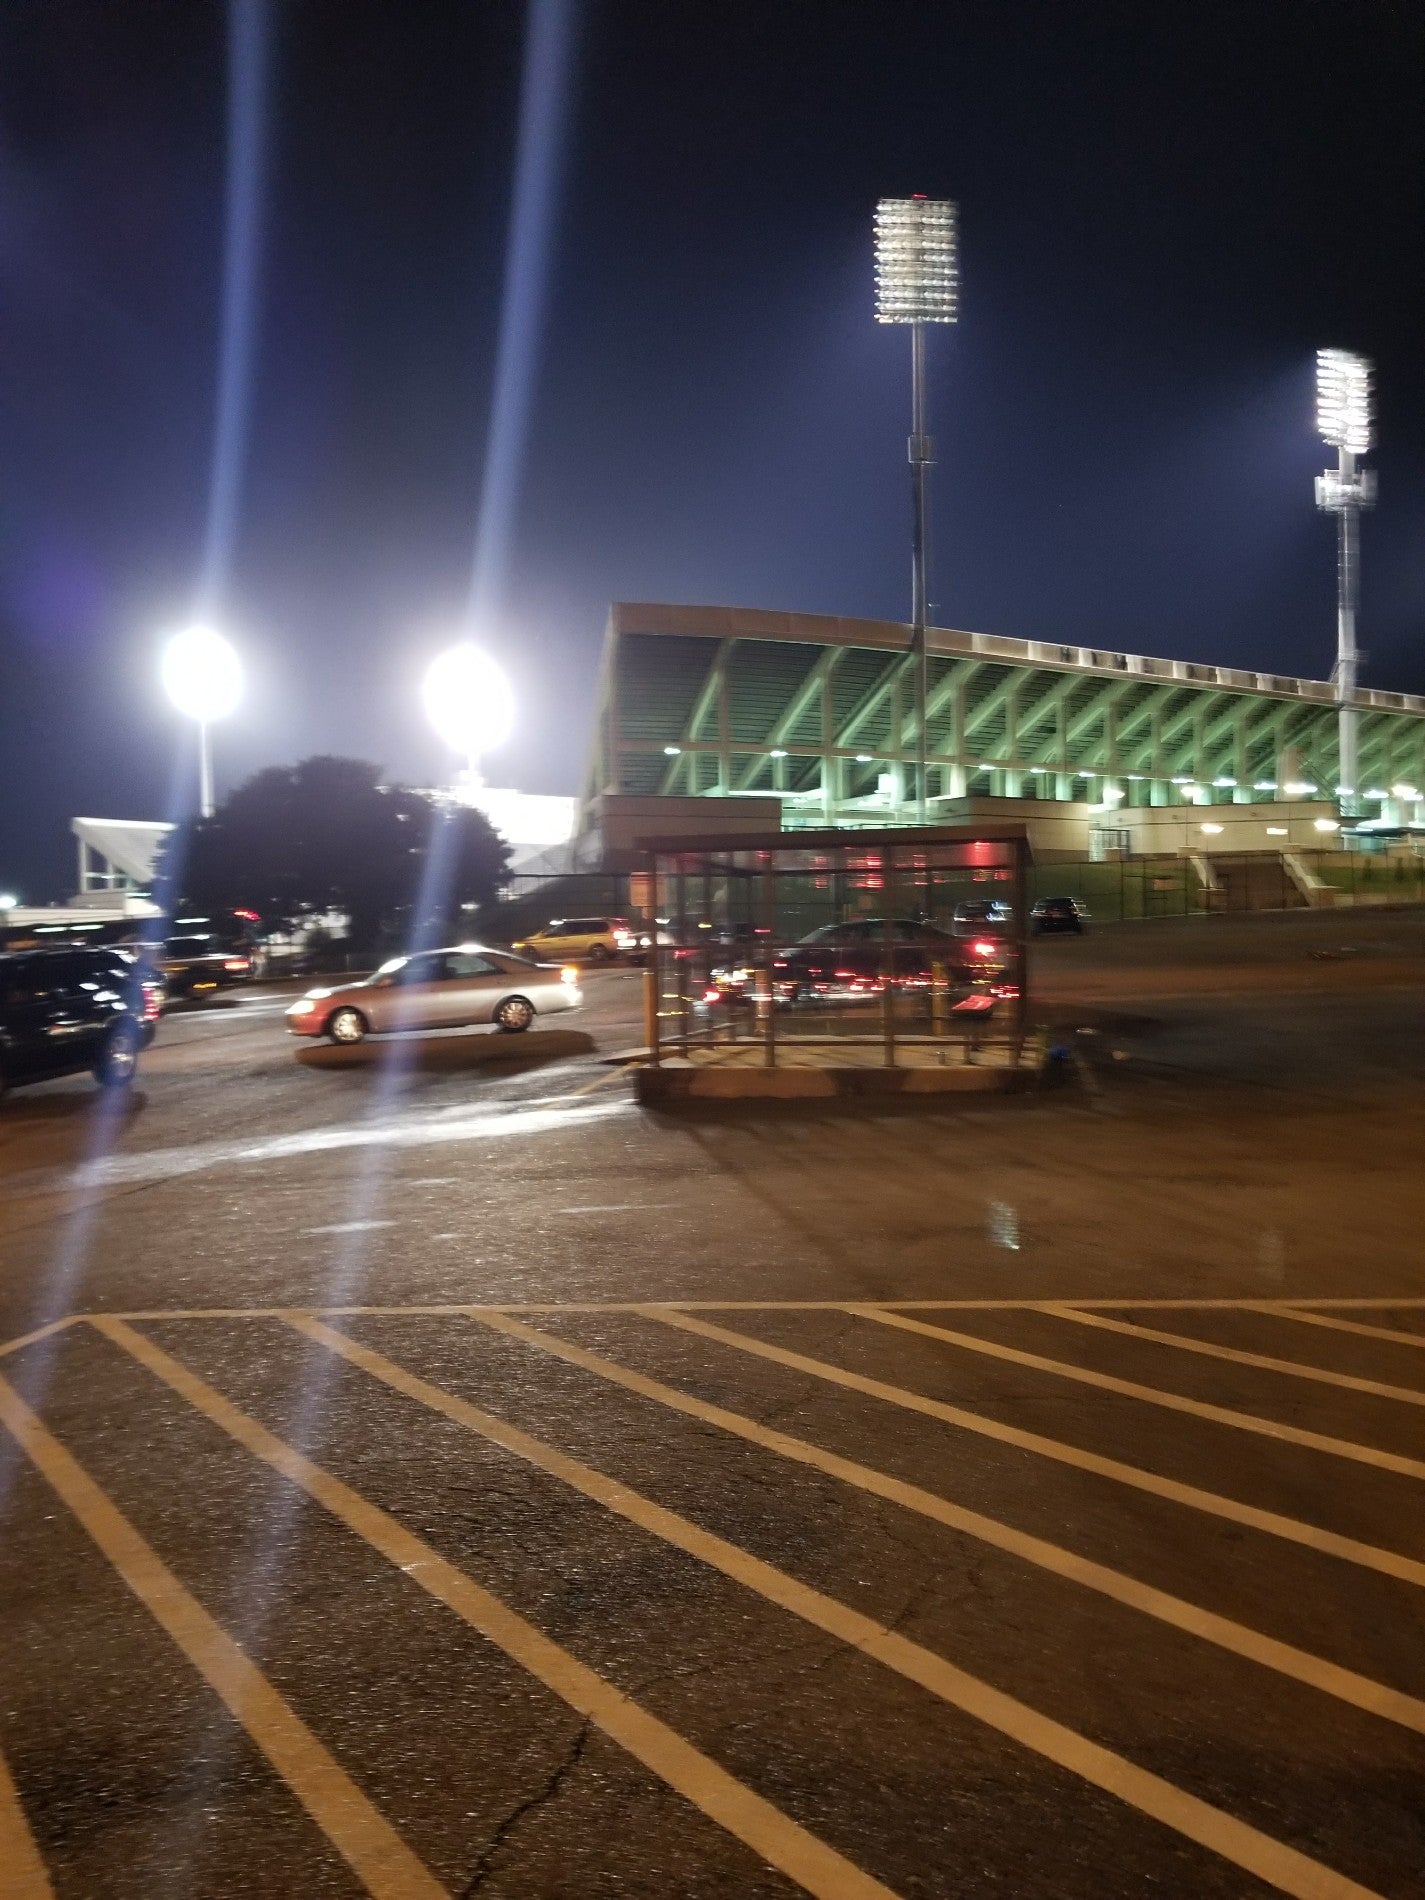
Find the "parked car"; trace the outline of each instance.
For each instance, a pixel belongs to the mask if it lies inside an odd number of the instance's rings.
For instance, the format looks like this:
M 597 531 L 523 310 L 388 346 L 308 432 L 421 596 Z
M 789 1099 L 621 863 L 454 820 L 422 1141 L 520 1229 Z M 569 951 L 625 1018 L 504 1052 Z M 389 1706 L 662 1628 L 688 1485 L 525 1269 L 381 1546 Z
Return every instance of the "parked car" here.
M 252 946 L 242 939 L 233 940 L 215 932 L 190 932 L 171 935 L 161 945 L 151 946 L 151 959 L 156 970 L 162 975 L 170 996 L 193 997 L 252 980 L 255 973 L 255 960 Z
M 1014 914 L 1012 904 L 1002 899 L 965 900 L 954 908 L 951 933 L 957 937 L 980 935 L 1011 935 L 1013 930 Z
M 131 954 L 113 947 L 69 947 L 0 955 L 0 1094 L 15 1085 L 90 1071 L 101 1086 L 118 1087 L 133 1081 L 140 1052 L 152 1039 L 162 1000 L 162 987 Z
M 508 1033 L 527 1030 L 537 1015 L 579 1007 L 583 1000 L 576 967 L 544 965 L 510 953 L 468 944 L 391 959 L 367 979 L 338 987 L 312 989 L 285 1013 L 291 1034 L 327 1038 L 336 1044 L 353 1045 L 373 1032 L 466 1027 L 491 1022 Z
M 819 927 L 791 946 L 776 950 L 772 966 L 772 990 L 780 1004 L 796 1004 L 817 1000 L 852 1000 L 882 992 L 889 952 L 892 986 L 905 989 L 928 988 L 938 975 L 956 986 L 972 981 L 978 973 L 971 947 L 955 941 L 943 928 L 922 919 L 898 918 L 884 918 L 861 918 Z M 743 961 L 728 961 L 713 968 L 703 999 L 705 1006 L 751 998 L 763 956 L 750 941 L 743 946 Z M 999 945 L 987 946 L 997 957 Z
M 618 955 L 631 953 L 639 948 L 639 938 L 624 918 L 585 917 L 552 920 L 512 946 L 514 951 L 537 960 L 606 962 Z
M 1081 934 L 1085 928 L 1088 912 L 1080 901 L 1068 896 L 1042 898 L 1036 901 L 1030 912 L 1031 928 L 1035 934 L 1062 932 Z

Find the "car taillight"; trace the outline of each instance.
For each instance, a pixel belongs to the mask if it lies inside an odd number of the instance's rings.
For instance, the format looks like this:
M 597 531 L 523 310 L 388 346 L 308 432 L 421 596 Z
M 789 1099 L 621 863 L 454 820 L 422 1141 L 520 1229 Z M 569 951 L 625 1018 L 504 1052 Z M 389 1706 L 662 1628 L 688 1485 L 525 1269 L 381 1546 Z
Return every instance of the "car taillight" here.
M 560 973 L 561 979 L 565 984 L 573 986 L 578 984 L 580 972 L 576 966 L 564 966 Z
M 984 958 L 993 957 L 997 952 L 997 946 L 994 942 L 987 940 L 977 940 L 970 945 L 972 954 Z
M 246 958 L 231 958 L 224 961 L 223 967 L 225 971 L 236 973 L 246 972 L 250 967 L 250 960 Z
M 160 1016 L 161 1002 L 161 991 L 157 985 L 145 984 L 142 988 L 143 1007 L 142 1014 L 145 1021 L 155 1020 Z
M 710 987 L 704 991 L 703 1001 L 705 1005 L 716 1004 L 720 999 L 721 993 L 716 987 Z

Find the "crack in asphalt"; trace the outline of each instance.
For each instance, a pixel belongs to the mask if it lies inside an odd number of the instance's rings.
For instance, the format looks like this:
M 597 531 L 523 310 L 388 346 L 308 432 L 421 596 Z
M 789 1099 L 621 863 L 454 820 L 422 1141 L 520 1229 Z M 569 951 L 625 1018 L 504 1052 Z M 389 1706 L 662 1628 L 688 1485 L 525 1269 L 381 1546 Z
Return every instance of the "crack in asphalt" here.
M 538 1790 L 515 1805 L 499 1824 L 477 1860 L 469 1880 L 459 1890 L 457 1900 L 466 1900 L 478 1893 L 491 1873 L 499 1854 L 526 1818 L 556 1798 L 568 1777 L 575 1772 L 588 1746 L 593 1730 L 592 1718 L 584 1717 L 571 1745 Z

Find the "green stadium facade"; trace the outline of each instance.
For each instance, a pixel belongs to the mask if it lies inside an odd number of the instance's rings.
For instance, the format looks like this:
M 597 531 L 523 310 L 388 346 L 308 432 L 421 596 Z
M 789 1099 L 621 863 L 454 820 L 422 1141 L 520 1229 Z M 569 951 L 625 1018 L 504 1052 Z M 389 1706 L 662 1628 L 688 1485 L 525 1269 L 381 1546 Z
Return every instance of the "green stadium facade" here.
M 1337 843 L 1338 711 L 1331 683 L 1064 644 L 934 628 L 928 631 L 927 814 L 937 824 L 994 813 L 1027 817 L 1039 856 L 1099 856 L 1106 851 L 1259 850 Z M 638 834 L 914 823 L 916 816 L 913 662 L 906 624 L 712 606 L 618 603 L 610 611 L 600 676 L 593 748 L 580 808 L 581 860 L 611 859 Z M 1368 828 L 1400 834 L 1425 820 L 1425 698 L 1365 688 L 1356 694 L 1362 791 Z

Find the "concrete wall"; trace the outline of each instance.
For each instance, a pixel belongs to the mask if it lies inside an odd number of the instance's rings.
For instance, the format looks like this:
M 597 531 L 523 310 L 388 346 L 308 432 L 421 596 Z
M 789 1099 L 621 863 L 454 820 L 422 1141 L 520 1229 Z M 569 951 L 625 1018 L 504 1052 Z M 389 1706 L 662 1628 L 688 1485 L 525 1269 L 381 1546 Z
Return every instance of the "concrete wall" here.
M 681 835 L 703 838 L 767 833 L 770 839 L 782 835 L 782 800 L 774 797 L 701 797 L 693 796 L 606 794 L 591 802 L 590 827 L 577 842 L 580 867 L 619 872 L 642 870 L 644 840 Z

